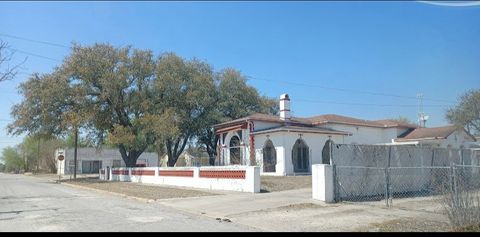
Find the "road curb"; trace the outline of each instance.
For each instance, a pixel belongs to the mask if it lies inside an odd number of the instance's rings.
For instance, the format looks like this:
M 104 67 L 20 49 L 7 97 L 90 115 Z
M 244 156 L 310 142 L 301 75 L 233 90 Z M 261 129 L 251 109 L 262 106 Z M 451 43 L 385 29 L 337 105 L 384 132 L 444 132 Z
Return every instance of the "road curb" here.
M 79 185 L 71 184 L 67 183 L 63 183 L 61 182 L 60 184 L 71 187 L 75 188 L 79 188 L 92 191 L 118 196 L 129 199 L 133 199 L 139 201 L 147 203 L 152 203 L 156 201 L 153 199 L 149 199 L 132 196 L 131 196 L 124 194 L 109 191 L 93 188 L 87 187 Z

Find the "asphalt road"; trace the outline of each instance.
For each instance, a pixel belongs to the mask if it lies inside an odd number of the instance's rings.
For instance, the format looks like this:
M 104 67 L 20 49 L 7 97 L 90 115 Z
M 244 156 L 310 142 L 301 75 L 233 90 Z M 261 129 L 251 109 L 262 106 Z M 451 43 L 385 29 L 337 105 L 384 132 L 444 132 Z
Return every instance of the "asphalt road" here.
M 71 231 L 75 232 L 90 231 L 144 231 L 148 232 L 159 231 L 173 231 L 177 232 L 200 231 L 255 231 L 255 229 L 232 222 L 218 221 L 212 218 L 188 213 L 156 203 L 146 203 L 139 201 L 92 191 L 73 188 L 46 180 L 28 176 L 6 174 L 0 173 L 0 231 Z

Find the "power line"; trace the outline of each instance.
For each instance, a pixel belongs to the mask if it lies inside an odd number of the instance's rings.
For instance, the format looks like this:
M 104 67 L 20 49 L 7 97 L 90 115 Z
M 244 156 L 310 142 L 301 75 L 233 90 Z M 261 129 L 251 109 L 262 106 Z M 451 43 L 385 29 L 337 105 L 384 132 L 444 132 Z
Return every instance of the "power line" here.
M 13 51 L 29 55 L 37 57 L 46 59 L 58 62 L 63 62 L 60 60 L 56 59 L 40 55 L 33 53 L 32 53 L 25 51 L 12 48 L 9 50 L 13 50 Z
M 419 105 L 411 104 L 380 104 L 352 103 L 345 102 L 327 101 L 322 101 L 303 99 L 295 99 L 295 101 L 307 102 L 312 103 L 324 103 L 333 104 L 344 105 L 363 106 L 375 106 L 390 107 L 388 106 L 395 107 L 416 107 Z M 432 107 L 443 107 L 446 105 L 425 105 L 423 106 Z
M 346 92 L 359 93 L 364 94 L 368 94 L 380 96 L 384 96 L 401 98 L 412 99 L 417 99 L 417 97 L 400 95 L 384 93 L 374 92 L 355 90 L 348 89 L 342 88 L 331 87 L 320 85 L 311 84 L 294 82 L 277 80 L 273 80 L 254 77 L 250 76 L 245 76 L 250 79 L 263 81 L 274 82 L 278 83 L 278 82 L 292 85 L 308 87 L 316 87 L 325 89 L 341 91 Z M 425 100 L 435 101 L 442 102 L 455 103 L 455 102 L 447 100 L 437 99 L 432 99 L 422 98 Z
M 11 38 L 23 40 L 32 42 L 39 43 L 47 45 L 54 46 L 58 47 L 65 48 L 69 49 L 70 47 L 61 44 L 44 41 L 43 41 L 32 39 L 27 38 L 23 37 L 17 36 L 1 33 L 0 32 L 0 36 L 3 36 Z

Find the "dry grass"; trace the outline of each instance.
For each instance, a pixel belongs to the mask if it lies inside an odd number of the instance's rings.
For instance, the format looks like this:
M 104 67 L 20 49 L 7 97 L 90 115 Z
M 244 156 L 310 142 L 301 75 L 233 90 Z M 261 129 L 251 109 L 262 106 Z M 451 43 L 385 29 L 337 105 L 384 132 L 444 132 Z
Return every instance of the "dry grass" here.
M 480 224 L 475 224 L 477 225 L 472 225 L 456 228 L 452 231 L 457 232 L 480 232 Z
M 452 231 L 448 223 L 437 221 L 433 221 L 424 219 L 408 218 L 404 219 L 399 219 L 391 220 L 380 223 L 372 224 L 368 231 L 372 231 L 373 230 L 381 232 L 445 232 Z
M 289 190 L 308 188 L 312 187 L 312 176 L 261 176 L 261 192 L 271 192 Z
M 70 184 L 78 185 L 82 186 L 126 195 L 141 198 L 157 200 L 160 199 L 181 198 L 192 197 L 206 196 L 219 195 L 219 194 L 194 190 L 189 189 L 177 188 L 173 188 L 161 186 L 153 185 L 147 185 L 135 183 L 125 182 L 118 182 L 106 181 L 98 180 L 98 178 L 79 178 L 81 179 L 64 181 Z

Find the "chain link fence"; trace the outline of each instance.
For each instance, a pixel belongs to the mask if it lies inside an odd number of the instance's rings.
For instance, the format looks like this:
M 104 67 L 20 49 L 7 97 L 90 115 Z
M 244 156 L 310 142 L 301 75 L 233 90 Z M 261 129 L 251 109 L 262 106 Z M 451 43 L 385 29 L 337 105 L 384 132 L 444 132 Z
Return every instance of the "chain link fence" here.
M 437 201 L 449 203 L 456 206 L 467 203 L 471 206 L 480 204 L 479 200 L 480 182 L 480 166 L 464 165 L 456 165 L 452 164 L 451 166 L 409 167 L 387 167 L 383 168 L 377 167 L 347 166 L 333 166 L 334 182 L 335 201 L 365 202 L 380 201 L 384 201 L 387 206 L 392 206 L 395 199 L 412 198 L 417 198 L 422 197 L 432 201 Z

